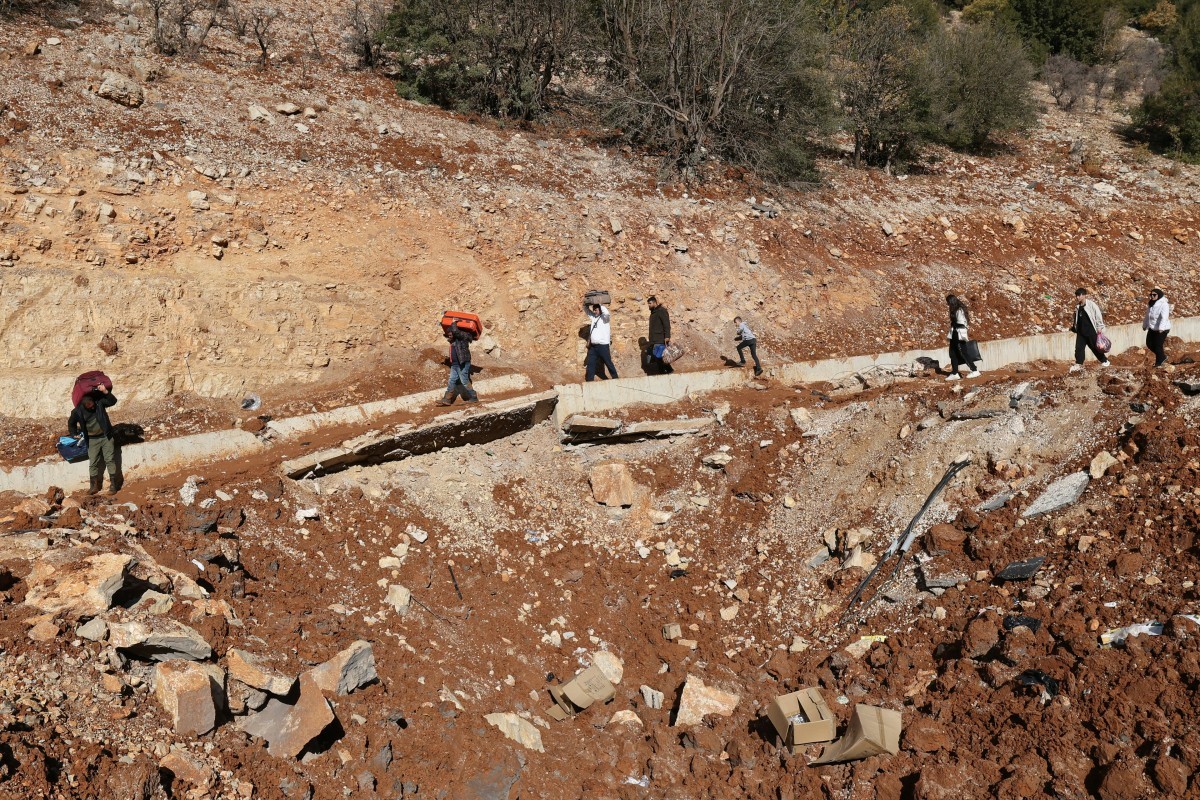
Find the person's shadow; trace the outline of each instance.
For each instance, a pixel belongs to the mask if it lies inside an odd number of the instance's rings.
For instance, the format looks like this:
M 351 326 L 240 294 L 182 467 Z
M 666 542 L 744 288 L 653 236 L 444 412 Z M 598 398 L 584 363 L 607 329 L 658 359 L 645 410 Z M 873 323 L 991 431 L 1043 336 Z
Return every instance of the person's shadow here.
M 725 367 L 740 368 L 746 366 L 727 356 L 722 355 L 721 357 Z
M 131 444 L 139 444 L 145 442 L 145 431 L 142 426 L 134 423 L 119 423 L 112 426 L 114 443 L 119 447 Z
M 638 343 L 640 351 L 641 369 L 647 375 L 654 375 L 659 374 L 652 363 L 651 354 L 651 349 L 648 338 L 643 336 L 639 338 Z

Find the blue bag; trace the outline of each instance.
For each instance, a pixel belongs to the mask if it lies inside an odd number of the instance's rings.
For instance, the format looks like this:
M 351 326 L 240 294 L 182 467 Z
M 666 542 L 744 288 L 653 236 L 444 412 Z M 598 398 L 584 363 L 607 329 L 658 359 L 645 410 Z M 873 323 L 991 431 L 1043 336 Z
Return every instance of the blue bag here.
M 666 344 L 658 344 L 654 346 L 652 351 L 654 357 L 661 359 L 666 350 Z
M 82 460 L 87 457 L 87 452 L 88 448 L 86 442 L 82 436 L 77 438 L 68 436 L 63 436 L 59 438 L 56 448 L 63 459 L 69 462 L 74 462 Z

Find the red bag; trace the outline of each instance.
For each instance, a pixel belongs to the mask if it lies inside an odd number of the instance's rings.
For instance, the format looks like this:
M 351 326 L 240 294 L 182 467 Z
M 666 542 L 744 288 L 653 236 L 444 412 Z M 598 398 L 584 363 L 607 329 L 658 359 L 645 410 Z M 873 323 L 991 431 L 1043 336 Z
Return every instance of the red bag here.
M 445 311 L 440 322 L 443 332 L 448 334 L 452 325 L 457 321 L 459 329 L 472 333 L 476 341 L 483 335 L 483 324 L 479 316 L 468 312 L 456 311 Z
M 72 406 L 77 406 L 86 394 L 103 385 L 108 391 L 112 390 L 113 384 L 110 378 L 101 371 L 93 371 L 82 374 L 77 378 L 72 391 Z
M 1097 334 L 1096 341 L 1096 349 L 1101 353 L 1107 353 L 1111 351 L 1112 343 L 1110 339 L 1102 332 Z

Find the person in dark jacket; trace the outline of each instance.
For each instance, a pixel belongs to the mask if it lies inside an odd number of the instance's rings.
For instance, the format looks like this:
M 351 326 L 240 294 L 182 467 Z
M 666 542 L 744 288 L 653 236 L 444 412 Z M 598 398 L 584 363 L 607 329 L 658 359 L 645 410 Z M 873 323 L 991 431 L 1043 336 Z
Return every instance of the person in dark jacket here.
M 470 343 L 475 338 L 471 332 L 460 329 L 456 321 L 445 334 L 450 344 L 450 373 L 447 390 L 443 398 L 437 402 L 438 407 L 452 405 L 458 394 L 462 394 L 465 402 L 475 402 L 479 398 L 471 386 L 471 364 Z
M 673 372 L 671 365 L 663 361 L 662 354 L 663 350 L 671 341 L 671 325 L 668 311 L 652 294 L 647 301 L 650 312 L 648 337 L 649 345 L 649 363 L 653 372 L 660 374 L 668 374 Z
M 961 364 L 966 364 L 969 368 L 968 378 L 979 378 L 980 374 L 975 362 L 969 359 L 965 349 L 970 340 L 968 330 L 970 322 L 970 313 L 965 303 L 955 295 L 951 294 L 946 297 L 949 314 L 949 321 L 950 329 L 947 337 L 949 353 L 951 363 L 950 374 L 946 377 L 946 381 L 957 381 L 963 379 L 959 373 Z
M 83 436 L 88 448 L 90 484 L 88 495 L 95 495 L 102 489 L 105 466 L 109 474 L 109 495 L 116 494 L 124 483 L 117 458 L 117 449 L 113 435 L 113 428 L 106 410 L 116 404 L 117 398 L 108 391 L 105 386 L 101 385 L 85 395 L 73 410 L 68 421 L 68 433 L 72 436 Z
M 1106 327 L 1101 310 L 1097 303 L 1089 297 L 1088 292 L 1085 288 L 1078 288 L 1075 293 L 1077 303 L 1071 331 L 1076 333 L 1075 363 L 1070 372 L 1082 371 L 1086 353 L 1089 348 L 1099 361 L 1102 368 L 1111 364 L 1104 353 L 1100 351 L 1097 345 L 1098 336 Z

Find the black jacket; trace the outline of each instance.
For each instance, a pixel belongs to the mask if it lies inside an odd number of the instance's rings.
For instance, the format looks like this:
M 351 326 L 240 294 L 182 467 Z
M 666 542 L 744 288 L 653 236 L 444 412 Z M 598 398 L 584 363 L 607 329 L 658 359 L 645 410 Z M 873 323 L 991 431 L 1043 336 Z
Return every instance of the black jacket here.
M 113 435 L 112 425 L 106 410 L 117 403 L 117 398 L 110 393 L 94 395 L 95 407 L 94 411 L 104 436 L 111 439 Z M 68 434 L 76 437 L 81 431 L 86 443 L 89 437 L 85 420 L 85 414 L 91 413 L 85 409 L 82 399 L 80 404 L 75 407 L 68 420 Z
M 470 345 L 474 338 L 473 333 L 460 329 L 455 322 L 450 328 L 450 354 L 451 364 L 463 365 L 471 362 Z
M 664 344 L 671 336 L 671 325 L 669 315 L 667 310 L 664 306 L 659 305 L 650 312 L 649 329 L 649 341 L 651 345 Z

